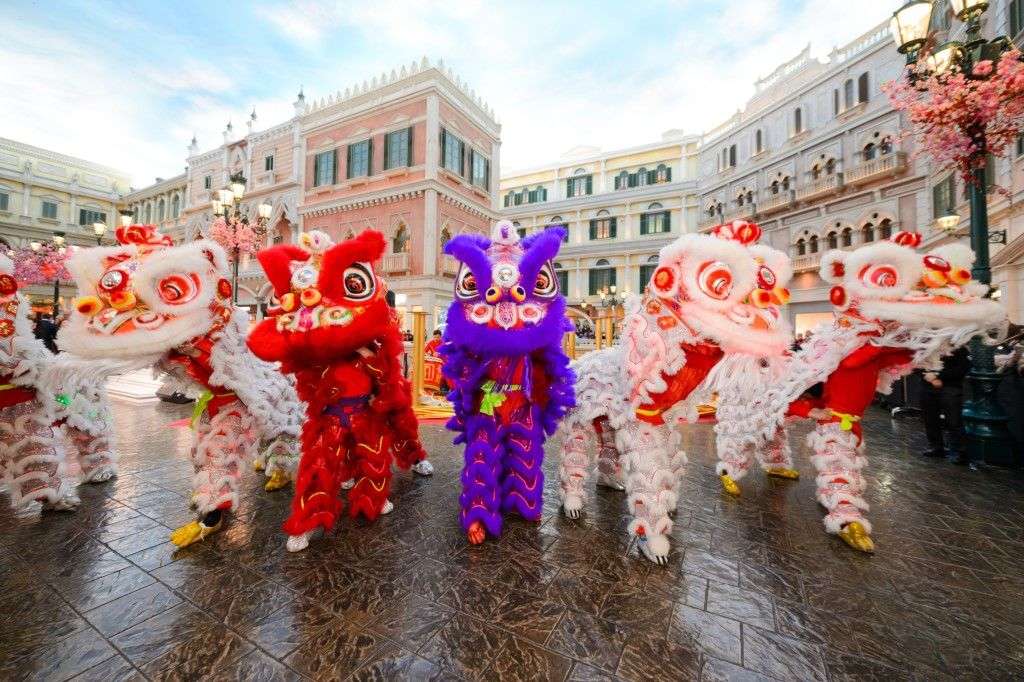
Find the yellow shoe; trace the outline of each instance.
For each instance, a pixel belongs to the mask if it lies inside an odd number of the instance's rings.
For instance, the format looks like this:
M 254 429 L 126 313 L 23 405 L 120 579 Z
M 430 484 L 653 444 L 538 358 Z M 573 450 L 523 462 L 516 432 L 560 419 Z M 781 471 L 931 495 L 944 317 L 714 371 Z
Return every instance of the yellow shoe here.
M 860 522 L 854 521 L 849 523 L 840 531 L 838 535 L 847 545 L 856 550 L 867 553 L 874 553 L 874 544 L 864 527 Z
M 264 487 L 264 491 L 271 492 L 279 490 L 288 486 L 290 482 L 290 478 L 287 473 L 279 469 L 274 471 L 266 482 Z
M 196 542 L 201 541 L 206 537 L 220 530 L 223 524 L 223 518 L 218 523 L 213 526 L 206 526 L 200 521 L 193 521 L 173 531 L 170 537 L 171 542 L 180 548 L 186 547 Z
M 265 470 L 265 462 L 261 460 L 256 460 L 253 464 L 253 469 L 257 472 L 261 472 Z
M 738 496 L 741 494 L 741 490 L 737 483 L 727 474 L 724 473 L 719 476 L 724 490 L 729 494 L 734 496 Z
M 791 480 L 797 480 L 801 477 L 797 470 L 791 468 L 777 467 L 767 469 L 766 473 L 769 476 Z

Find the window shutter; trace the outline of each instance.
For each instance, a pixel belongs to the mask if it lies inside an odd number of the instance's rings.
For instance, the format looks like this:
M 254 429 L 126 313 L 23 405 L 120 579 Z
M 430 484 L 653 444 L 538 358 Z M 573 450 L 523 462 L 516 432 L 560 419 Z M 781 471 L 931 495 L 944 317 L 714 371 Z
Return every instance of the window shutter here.
M 331 166 L 332 178 L 331 183 L 332 185 L 337 183 L 338 175 L 337 169 L 338 163 L 338 150 L 334 149 L 331 153 Z
M 943 208 L 941 196 L 945 180 L 943 183 L 933 186 L 933 217 L 937 219 L 943 215 Z
M 389 142 L 390 134 L 385 133 L 383 140 L 383 162 L 382 164 L 383 170 L 387 170 L 392 167 L 390 162 L 391 160 L 389 154 Z
M 597 291 L 596 281 L 597 279 L 598 271 L 593 269 L 588 271 L 589 287 L 588 287 L 590 295 L 595 295 Z
M 313 182 L 313 187 L 318 186 L 320 177 L 319 173 L 320 165 L 320 159 L 319 155 L 314 155 Z
M 373 167 L 373 140 L 372 138 L 367 141 L 367 176 L 371 176 L 374 174 Z
M 644 235 L 648 234 L 648 226 L 647 222 L 648 214 L 641 214 L 640 219 L 640 234 Z
M 485 160 L 484 168 L 485 172 L 484 182 L 484 186 L 489 192 L 490 186 L 490 160 Z
M 566 194 L 567 198 L 571 198 L 573 195 L 573 181 L 571 178 L 566 180 Z
M 587 175 L 586 178 L 586 194 L 588 195 L 592 194 L 592 175 Z
M 407 130 L 407 156 L 405 165 L 410 166 L 414 165 L 414 155 L 413 140 L 414 126 L 410 126 Z
M 589 231 L 590 239 L 594 241 L 597 237 L 597 221 L 593 219 L 589 220 Z
M 617 218 L 614 217 L 610 219 L 610 226 L 609 237 L 614 239 L 617 235 Z
M 671 232 L 671 211 L 664 211 L 664 232 Z
M 667 166 L 666 171 L 666 182 L 671 182 L 672 176 L 672 168 Z
M 444 128 L 441 128 L 439 135 L 440 139 L 440 165 L 444 168 L 446 165 L 447 152 L 446 149 L 446 137 Z

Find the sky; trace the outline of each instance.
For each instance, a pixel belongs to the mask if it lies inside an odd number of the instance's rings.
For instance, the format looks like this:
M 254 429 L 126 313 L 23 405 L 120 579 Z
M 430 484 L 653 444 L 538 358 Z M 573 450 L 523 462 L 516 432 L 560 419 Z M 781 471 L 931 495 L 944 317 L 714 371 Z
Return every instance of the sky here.
M 215 148 L 229 119 L 238 135 L 255 107 L 258 130 L 289 119 L 300 86 L 309 98 L 322 97 L 427 56 L 433 62 L 440 58 L 490 104 L 502 125 L 501 166 L 506 172 L 554 161 L 573 146 L 592 145 L 608 150 L 655 141 L 669 128 L 697 134 L 724 121 L 751 97 L 754 81 L 811 45 L 813 55 L 825 57 L 834 45 L 843 45 L 889 17 L 900 0 L 616 0 L 521 2 L 517 0 L 366 1 L 272 0 L 206 2 L 6 0 L 0 4 L 0 135 L 122 169 L 137 188 L 184 171 L 188 144 L 194 133 L 202 150 Z

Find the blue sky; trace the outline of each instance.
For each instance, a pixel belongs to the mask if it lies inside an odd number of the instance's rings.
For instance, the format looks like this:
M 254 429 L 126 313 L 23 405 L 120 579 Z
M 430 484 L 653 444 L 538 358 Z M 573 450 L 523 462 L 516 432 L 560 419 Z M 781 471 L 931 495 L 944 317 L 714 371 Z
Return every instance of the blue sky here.
M 182 171 L 189 140 L 195 132 L 203 149 L 215 146 L 229 117 L 239 133 L 254 106 L 259 117 L 257 127 L 268 127 L 287 118 L 300 84 L 309 97 L 320 97 L 423 57 L 442 58 L 494 108 L 503 127 L 502 167 L 510 170 L 552 161 L 571 147 L 585 144 L 610 149 L 657 140 L 665 129 L 677 128 L 696 133 L 717 124 L 743 104 L 753 91 L 752 82 L 811 43 L 814 54 L 823 55 L 889 17 L 898 0 L 738 0 L 727 2 L 687 0 L 503 2 L 478 0 L 327 2 L 308 0 L 268 0 L 253 2 L 36 2 L 9 0 L 0 6 L 4 38 L 0 43 L 0 135 L 104 163 L 128 171 L 136 187 Z

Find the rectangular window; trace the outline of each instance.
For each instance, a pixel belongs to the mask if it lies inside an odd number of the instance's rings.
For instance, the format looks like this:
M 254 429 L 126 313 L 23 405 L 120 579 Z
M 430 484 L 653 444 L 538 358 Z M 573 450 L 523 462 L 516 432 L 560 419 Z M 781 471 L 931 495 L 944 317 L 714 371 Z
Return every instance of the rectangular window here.
M 1008 9 L 1010 29 L 1009 34 L 1011 38 L 1015 38 L 1024 28 L 1024 0 L 1012 0 L 1009 5 Z
M 1024 134 L 1022 134 L 1017 137 L 1016 144 L 1016 155 L 1018 158 L 1024 156 Z M 1022 1 L 1022 6 L 1024 6 L 1024 1 Z
M 360 142 L 348 145 L 347 152 L 347 168 L 346 177 L 350 178 L 368 176 L 372 174 L 372 141 L 368 139 Z
M 611 267 L 601 267 L 603 268 L 592 269 L 588 271 L 589 283 L 589 294 L 593 296 L 616 285 L 616 270 Z
M 854 104 L 854 85 L 852 80 L 847 80 L 844 85 L 844 105 L 845 109 L 851 108 Z
M 955 177 L 951 174 L 944 180 L 933 187 L 933 218 L 936 219 L 940 217 L 952 214 L 955 209 Z
M 661 212 L 641 214 L 640 234 L 643 235 L 667 233 L 671 228 L 671 219 L 669 210 Z
M 489 189 L 489 161 L 486 157 L 472 149 L 470 153 L 471 161 L 471 183 L 476 186 L 485 189 Z M 531 193 L 530 202 L 532 203 L 538 200 L 536 195 L 536 191 Z
M 265 171 L 270 171 L 274 170 L 274 155 L 269 155 L 265 157 L 264 163 L 264 167 Z
M 79 221 L 79 225 L 86 226 L 91 226 L 92 224 L 97 222 L 106 223 L 106 213 L 102 212 L 85 209 L 80 209 Z
M 335 185 L 337 181 L 337 149 L 316 154 L 314 158 L 314 187 Z
M 465 176 L 465 167 L 464 144 L 462 140 L 446 130 L 442 128 L 441 134 L 442 158 L 442 167 L 461 176 Z
M 555 273 L 558 282 L 559 290 L 563 295 L 568 295 L 568 271 L 562 270 L 556 270 Z
M 837 116 L 840 112 L 840 94 L 838 88 L 833 90 L 833 104 L 834 116 Z
M 644 293 L 649 284 L 654 272 L 657 267 L 657 263 L 648 263 L 640 266 L 638 291 Z
M 204 177 L 204 189 L 208 190 L 212 188 L 212 176 L 208 175 Z
M 617 232 L 617 218 L 613 217 L 594 219 L 590 220 L 590 240 L 615 239 Z
M 413 128 L 409 127 L 386 134 L 384 142 L 385 147 L 384 156 L 384 170 L 412 166 L 412 138 Z
M 858 103 L 866 103 L 869 99 L 869 75 L 865 72 L 858 77 L 857 92 L 857 99 Z
M 57 202 L 43 201 L 41 209 L 41 217 L 49 219 L 57 219 Z
M 579 196 L 592 195 L 592 175 L 581 175 L 567 179 L 567 198 Z
M 0 211 L 9 211 L 9 195 L 6 193 L 0 193 Z

